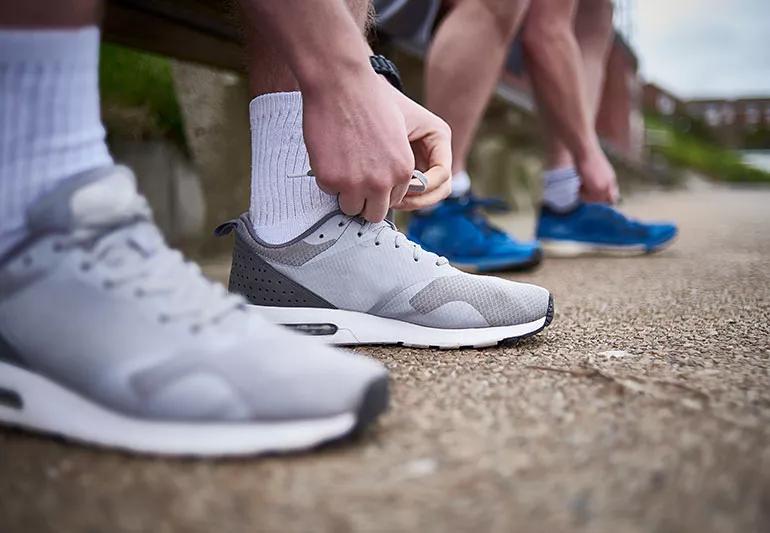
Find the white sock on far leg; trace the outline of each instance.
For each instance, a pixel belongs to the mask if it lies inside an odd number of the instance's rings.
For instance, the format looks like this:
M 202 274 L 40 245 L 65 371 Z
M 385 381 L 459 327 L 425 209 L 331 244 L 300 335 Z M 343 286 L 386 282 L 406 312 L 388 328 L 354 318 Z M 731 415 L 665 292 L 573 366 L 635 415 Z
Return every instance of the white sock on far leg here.
M 450 196 L 453 197 L 460 197 L 466 195 L 470 191 L 471 187 L 471 182 L 470 177 L 466 170 L 458 172 L 452 176 L 452 190 Z
M 543 204 L 556 211 L 568 211 L 577 205 L 580 200 L 580 178 L 575 168 L 571 167 L 546 170 L 543 175 Z
M 28 29 L 20 30 L 0 29 L 0 256 L 26 237 L 25 211 L 41 195 L 52 189 L 61 181 L 81 172 L 112 163 L 105 141 L 105 132 L 100 119 L 98 76 L 98 65 L 100 32 L 95 26 L 77 29 L 53 30 Z
M 308 154 L 304 143 L 302 121 L 302 98 L 300 92 L 269 93 L 255 98 L 250 103 L 252 155 L 250 214 L 256 234 L 267 242 L 275 244 L 286 242 L 298 236 L 325 215 L 338 209 L 337 197 L 324 192 L 317 186 L 314 177 L 304 175 L 310 170 Z

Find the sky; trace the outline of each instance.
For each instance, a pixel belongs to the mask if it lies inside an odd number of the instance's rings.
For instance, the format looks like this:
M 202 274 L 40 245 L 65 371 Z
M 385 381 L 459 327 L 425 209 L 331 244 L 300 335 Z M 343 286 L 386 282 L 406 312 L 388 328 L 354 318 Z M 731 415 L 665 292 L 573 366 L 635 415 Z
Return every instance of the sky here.
M 632 41 L 640 60 L 642 74 L 646 80 L 654 82 L 684 98 L 717 96 L 722 97 L 755 96 L 770 96 L 770 0 L 635 0 Z

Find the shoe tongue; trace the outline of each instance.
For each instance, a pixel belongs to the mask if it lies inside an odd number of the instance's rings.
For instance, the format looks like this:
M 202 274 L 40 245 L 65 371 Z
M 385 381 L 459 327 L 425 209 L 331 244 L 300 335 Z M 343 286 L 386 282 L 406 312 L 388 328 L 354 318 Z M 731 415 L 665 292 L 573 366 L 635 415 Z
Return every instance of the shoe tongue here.
M 149 211 L 144 200 L 137 192 L 135 179 L 132 172 L 124 166 L 111 166 L 88 171 L 64 180 L 59 186 L 44 195 L 27 211 L 28 226 L 32 231 L 47 232 L 69 232 L 79 228 L 97 228 L 113 226 L 125 221 L 139 217 L 149 217 Z

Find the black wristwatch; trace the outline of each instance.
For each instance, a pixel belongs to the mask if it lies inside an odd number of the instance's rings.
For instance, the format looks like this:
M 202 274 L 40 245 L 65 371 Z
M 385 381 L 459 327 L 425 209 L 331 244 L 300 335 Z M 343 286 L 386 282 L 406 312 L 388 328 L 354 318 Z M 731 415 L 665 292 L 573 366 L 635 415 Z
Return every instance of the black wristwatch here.
M 402 92 L 404 92 L 400 74 L 395 64 L 384 56 L 382 55 L 372 55 L 370 58 L 370 62 L 375 72 L 383 76 L 397 89 Z

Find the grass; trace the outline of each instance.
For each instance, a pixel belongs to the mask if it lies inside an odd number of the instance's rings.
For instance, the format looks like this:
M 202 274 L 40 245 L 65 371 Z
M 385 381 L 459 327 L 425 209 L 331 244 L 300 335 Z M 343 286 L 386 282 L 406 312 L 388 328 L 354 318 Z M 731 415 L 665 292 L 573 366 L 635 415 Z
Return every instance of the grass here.
M 135 138 L 168 138 L 185 147 L 185 140 L 181 110 L 176 97 L 169 59 L 116 45 L 106 43 L 101 47 L 100 80 L 103 112 L 110 135 Z
M 652 150 L 664 156 L 672 166 L 683 169 L 688 168 L 699 172 L 717 180 L 738 183 L 770 183 L 770 173 L 746 164 L 737 152 L 723 148 L 708 140 L 687 132 L 680 131 L 671 124 L 658 117 L 652 116 L 646 116 L 646 127 L 654 132 L 660 140 L 653 145 Z

